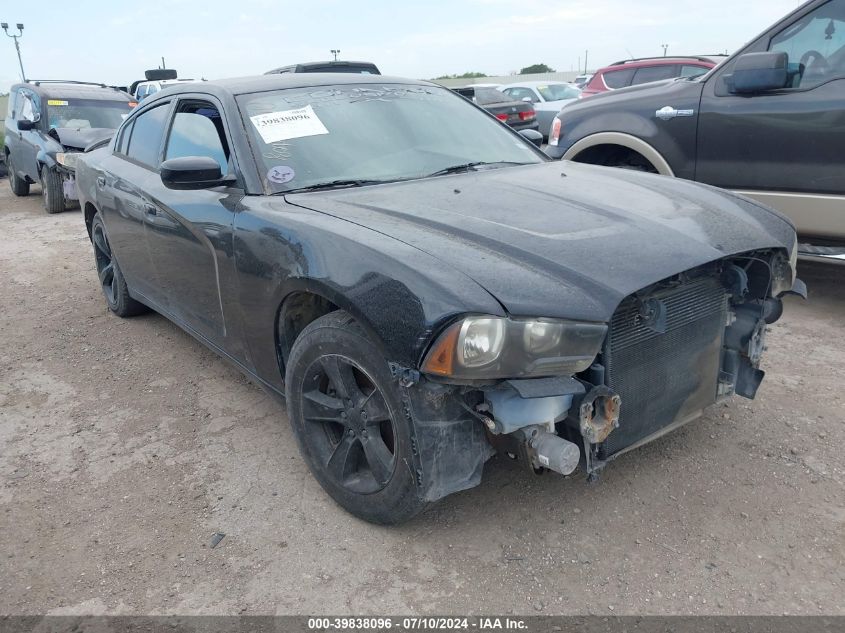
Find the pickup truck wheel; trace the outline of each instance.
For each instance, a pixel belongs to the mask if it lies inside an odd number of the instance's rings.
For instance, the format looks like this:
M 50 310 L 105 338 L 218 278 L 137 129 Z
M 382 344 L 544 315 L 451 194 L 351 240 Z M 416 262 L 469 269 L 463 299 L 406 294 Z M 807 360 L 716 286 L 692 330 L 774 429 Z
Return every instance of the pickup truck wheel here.
M 304 329 L 293 345 L 287 365 L 286 378 L 286 395 L 289 417 L 302 454 L 318 482 L 338 504 L 357 517 L 377 524 L 394 524 L 410 519 L 427 505 L 419 496 L 411 470 L 411 422 L 404 413 L 399 388 L 389 369 L 387 361 L 357 322 L 348 313 L 337 311 L 315 320 Z
M 13 163 L 11 155 L 7 155 L 6 163 L 11 190 L 17 196 L 26 196 L 29 194 L 30 186 L 25 180 L 20 178 L 17 174 L 15 165 Z
M 41 177 L 42 197 L 45 210 L 50 214 L 63 212 L 65 209 L 61 175 L 56 171 L 44 165 L 41 172 Z
M 120 317 L 127 317 L 136 315 L 147 311 L 147 306 L 131 298 L 124 278 L 116 260 L 114 259 L 101 216 L 98 212 L 93 219 L 91 229 L 91 236 L 94 249 L 97 274 L 109 309 Z

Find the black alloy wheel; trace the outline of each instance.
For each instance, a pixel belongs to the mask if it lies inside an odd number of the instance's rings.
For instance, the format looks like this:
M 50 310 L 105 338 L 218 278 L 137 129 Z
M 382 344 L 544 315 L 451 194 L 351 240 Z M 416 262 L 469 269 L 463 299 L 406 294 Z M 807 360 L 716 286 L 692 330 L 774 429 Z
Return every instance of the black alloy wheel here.
M 374 382 L 352 359 L 339 355 L 327 355 L 317 359 L 306 371 L 305 388 L 302 395 L 302 415 L 305 422 L 306 441 L 314 448 L 315 456 L 325 465 L 326 473 L 338 484 L 355 494 L 370 494 L 382 490 L 388 483 L 396 466 L 395 441 L 396 433 L 384 395 Z
M 94 249 L 96 270 L 101 287 L 109 309 L 117 315 L 123 317 L 135 316 L 149 310 L 146 306 L 131 296 L 121 270 L 115 257 L 100 214 L 96 213 L 92 220 L 90 231 L 91 239 Z
M 101 222 L 93 223 L 92 230 L 92 237 L 95 253 L 95 260 L 97 273 L 106 299 L 110 307 L 116 303 L 117 294 L 116 287 L 115 266 L 110 246 Z
M 417 429 L 413 416 L 403 402 L 406 396 L 392 372 L 380 346 L 348 312 L 338 310 L 313 320 L 299 333 L 286 360 L 285 375 L 287 408 L 291 426 L 303 457 L 315 478 L 327 493 L 342 507 L 359 518 L 378 524 L 396 524 L 408 520 L 423 510 L 429 503 L 418 477 L 414 439 Z

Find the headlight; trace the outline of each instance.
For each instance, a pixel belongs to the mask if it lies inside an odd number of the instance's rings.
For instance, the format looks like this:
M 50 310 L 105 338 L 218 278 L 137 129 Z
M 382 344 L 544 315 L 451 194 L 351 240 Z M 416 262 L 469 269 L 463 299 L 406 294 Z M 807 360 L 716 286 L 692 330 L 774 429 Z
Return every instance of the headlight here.
M 56 161 L 60 164 L 68 168 L 68 169 L 75 170 L 77 165 L 78 153 L 76 152 L 67 152 L 63 153 L 56 153 Z
M 503 320 L 498 318 L 482 318 L 478 319 L 467 319 L 463 321 L 458 339 L 457 361 L 463 366 L 469 368 L 482 367 L 493 362 L 500 356 L 504 341 L 504 329 Z
M 495 379 L 542 376 L 572 375 L 588 368 L 599 352 L 607 331 L 607 326 L 603 324 L 576 322 L 554 319 L 514 319 L 486 316 L 471 316 L 453 324 L 440 335 L 430 349 L 422 364 L 422 370 L 430 374 L 467 379 Z

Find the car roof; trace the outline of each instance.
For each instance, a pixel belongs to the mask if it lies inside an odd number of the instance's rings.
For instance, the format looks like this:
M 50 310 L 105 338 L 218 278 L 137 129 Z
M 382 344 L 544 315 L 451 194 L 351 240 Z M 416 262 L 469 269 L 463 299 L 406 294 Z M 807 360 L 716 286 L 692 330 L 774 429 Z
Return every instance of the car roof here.
M 126 101 L 132 99 L 131 95 L 120 90 L 106 85 L 81 82 L 46 80 L 28 80 L 27 82 L 15 84 L 12 88 L 26 87 L 43 97 L 70 98 L 115 101 Z
M 701 56 L 669 56 L 665 57 L 643 58 L 618 61 L 600 70 L 618 69 L 623 68 L 635 68 L 645 66 L 652 66 L 683 63 L 694 65 L 701 64 L 717 64 L 716 60 Z
M 166 92 L 162 91 L 165 97 L 181 93 L 187 93 L 200 91 L 212 94 L 223 94 L 238 95 L 284 89 L 333 85 L 372 85 L 397 84 L 442 87 L 430 82 L 411 79 L 378 75 L 364 75 L 344 73 L 285 73 L 231 78 L 195 83 L 185 83 L 169 85 Z M 153 96 L 149 100 L 158 99 L 160 93 Z

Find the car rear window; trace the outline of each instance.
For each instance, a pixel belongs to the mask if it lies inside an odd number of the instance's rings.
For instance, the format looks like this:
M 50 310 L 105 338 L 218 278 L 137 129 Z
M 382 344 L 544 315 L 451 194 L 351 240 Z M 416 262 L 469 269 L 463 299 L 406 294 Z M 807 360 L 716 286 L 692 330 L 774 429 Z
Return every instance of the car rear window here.
M 498 90 L 491 88 L 477 88 L 474 92 L 474 101 L 480 105 L 486 105 L 510 101 L 510 97 L 506 95 Z
M 155 168 L 159 165 L 159 155 L 167 117 L 169 104 L 163 104 L 141 114 L 135 119 L 127 152 L 128 157 L 142 164 Z
M 609 89 L 617 89 L 629 86 L 634 75 L 636 69 L 619 69 L 621 70 L 606 71 L 603 75 L 604 82 Z

